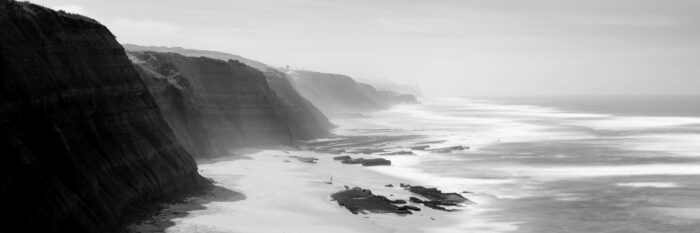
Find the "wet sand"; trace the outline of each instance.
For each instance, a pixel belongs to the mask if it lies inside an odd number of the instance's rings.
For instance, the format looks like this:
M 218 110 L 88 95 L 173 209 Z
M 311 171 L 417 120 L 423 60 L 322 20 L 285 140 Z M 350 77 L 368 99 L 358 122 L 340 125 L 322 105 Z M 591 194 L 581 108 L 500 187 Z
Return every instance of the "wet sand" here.
M 199 161 L 199 168 L 202 175 L 214 179 L 216 187 L 205 195 L 191 198 L 182 203 L 168 204 L 163 211 L 147 220 L 130 227 L 130 229 L 151 232 L 350 232 L 444 232 L 457 231 L 469 211 L 469 207 L 464 207 L 459 212 L 446 212 L 432 209 L 416 204 L 421 210 L 405 216 L 393 214 L 353 214 L 331 199 L 329 195 L 349 187 L 360 187 L 372 190 L 373 193 L 391 198 L 408 200 L 411 195 L 408 191 L 399 187 L 399 183 L 416 184 L 411 181 L 386 175 L 358 165 L 343 164 L 331 158 L 336 155 L 305 151 L 265 150 L 254 152 L 249 154 Z M 318 158 L 317 163 L 304 163 L 291 156 L 310 157 Z M 371 155 L 361 155 L 368 158 L 379 157 Z M 384 187 L 391 183 L 395 187 Z

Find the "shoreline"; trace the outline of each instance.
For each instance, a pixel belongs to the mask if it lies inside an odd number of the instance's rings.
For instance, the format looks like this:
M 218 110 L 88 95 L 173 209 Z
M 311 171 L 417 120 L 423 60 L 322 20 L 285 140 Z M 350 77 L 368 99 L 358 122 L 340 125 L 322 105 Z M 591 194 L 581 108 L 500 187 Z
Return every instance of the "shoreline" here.
M 446 212 L 432 209 L 419 205 L 421 210 L 405 216 L 393 214 L 372 213 L 355 215 L 331 199 L 330 195 L 349 187 L 360 187 L 389 198 L 407 200 L 411 196 L 410 192 L 399 187 L 399 183 L 432 186 L 382 173 L 362 166 L 342 164 L 332 158 L 339 155 L 308 151 L 278 149 L 242 150 L 233 151 L 232 155 L 197 161 L 200 172 L 204 177 L 214 180 L 215 187 L 203 195 L 187 198 L 181 203 L 170 203 L 165 205 L 163 209 L 146 220 L 129 226 L 128 230 L 143 232 L 325 232 L 441 232 L 453 230 L 463 224 L 465 213 L 469 212 L 469 207 L 462 207 L 457 212 Z M 317 163 L 304 163 L 291 156 L 310 157 L 318 158 Z M 384 187 L 390 183 L 395 187 Z M 334 182 L 328 184 L 331 176 Z M 361 157 L 374 157 L 366 154 Z

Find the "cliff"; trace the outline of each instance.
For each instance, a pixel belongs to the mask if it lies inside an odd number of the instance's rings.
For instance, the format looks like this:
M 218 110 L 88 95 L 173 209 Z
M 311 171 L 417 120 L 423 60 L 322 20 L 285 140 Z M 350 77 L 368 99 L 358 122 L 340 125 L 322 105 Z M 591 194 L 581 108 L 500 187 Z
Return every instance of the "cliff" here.
M 211 58 L 225 61 L 232 60 L 236 60 L 242 63 L 259 70 L 264 71 L 275 68 L 273 68 L 261 62 L 246 58 L 238 55 L 227 53 L 215 51 L 190 49 L 179 47 L 151 46 L 145 46 L 130 44 L 123 44 L 123 46 L 127 51 L 140 52 L 144 52 L 149 51 L 153 52 L 170 53 L 177 53 L 185 56 L 196 57 L 207 57 Z
M 130 208 L 206 184 L 203 178 L 198 175 L 195 162 L 178 142 L 168 127 L 154 101 L 121 47 L 107 28 L 93 20 L 82 16 L 55 11 L 35 5 L 0 0 L 0 104 L 0 199 L 7 203 L 0 212 L 0 232 L 102 232 L 114 230 L 125 212 Z
M 368 84 L 372 86 L 378 90 L 381 90 L 393 92 L 401 94 L 407 94 L 419 97 L 424 96 L 419 86 L 395 83 L 389 80 L 383 79 L 356 79 L 356 81 L 363 83 Z
M 159 106 L 166 119 L 178 138 L 190 152 L 198 156 L 218 155 L 228 149 L 246 146 L 265 146 L 285 144 L 293 144 L 295 141 L 325 136 L 332 125 L 315 107 L 296 92 L 283 74 L 272 70 L 265 73 L 235 60 L 224 61 L 205 57 L 187 57 L 176 53 L 138 52 L 130 51 L 129 55 Z
M 379 90 L 368 84 L 358 82 L 351 78 L 344 75 L 305 71 L 290 70 L 286 73 L 291 77 L 295 87 L 299 92 L 327 115 L 333 115 L 349 113 L 354 113 L 381 110 L 397 104 L 412 104 L 418 102 L 415 96 L 407 94 L 399 94 L 392 91 L 384 90 Z

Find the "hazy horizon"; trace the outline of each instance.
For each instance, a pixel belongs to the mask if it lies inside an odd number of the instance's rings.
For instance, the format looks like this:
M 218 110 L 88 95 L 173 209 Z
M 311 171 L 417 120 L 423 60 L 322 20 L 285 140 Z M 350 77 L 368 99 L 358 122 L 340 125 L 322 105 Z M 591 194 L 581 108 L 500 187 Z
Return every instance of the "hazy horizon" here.
M 700 86 L 700 1 L 683 0 L 661 1 L 656 0 L 572 1 L 551 0 L 503 1 L 395 1 L 261 0 L 176 2 L 166 1 L 42 0 L 31 2 L 92 17 L 109 27 L 120 42 L 142 45 L 171 46 L 227 52 L 273 65 L 343 74 L 362 79 L 386 79 L 397 83 L 418 85 L 428 95 L 694 95 Z

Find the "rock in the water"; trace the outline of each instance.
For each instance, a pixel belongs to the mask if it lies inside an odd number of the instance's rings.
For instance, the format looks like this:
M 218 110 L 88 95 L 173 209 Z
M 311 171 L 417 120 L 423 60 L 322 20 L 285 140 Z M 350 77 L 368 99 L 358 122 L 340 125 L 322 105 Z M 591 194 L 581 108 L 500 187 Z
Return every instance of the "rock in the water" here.
M 354 159 L 343 160 L 342 162 L 344 164 L 360 164 L 365 160 L 362 158 L 356 158 Z
M 459 146 L 451 146 L 453 147 L 437 148 L 433 149 L 429 149 L 428 151 L 436 153 L 449 153 L 453 151 L 459 151 L 467 149 L 469 149 L 469 147 Z
M 404 204 L 408 203 L 404 200 L 397 199 L 397 200 L 392 201 L 392 203 L 397 204 Z
M 425 150 L 431 146 L 429 145 L 423 145 L 419 146 L 416 146 L 410 147 L 410 149 L 415 150 Z
M 383 196 L 375 195 L 369 190 L 356 187 L 355 188 L 344 190 L 331 195 L 332 198 L 347 209 L 354 214 L 357 214 L 364 211 L 378 213 L 411 214 L 411 211 L 407 209 L 399 209 L 400 207 L 393 204 L 391 200 Z
M 352 158 L 349 156 L 336 156 L 338 157 L 333 157 L 333 160 L 343 161 L 347 160 L 351 160 Z
M 420 199 L 415 197 L 410 197 L 409 200 L 414 203 L 423 203 L 423 200 Z
M 395 187 L 391 184 L 387 184 L 387 185 L 384 186 L 386 187 Z
M 360 154 L 367 154 L 378 153 L 385 152 L 385 150 L 383 149 L 364 148 L 363 148 L 362 149 L 358 149 L 354 151 L 349 152 L 347 153 Z
M 307 163 L 317 163 L 318 158 L 312 157 L 306 157 L 294 156 L 290 156 L 293 157 L 302 162 Z
M 422 186 L 412 186 L 407 189 L 411 192 L 418 194 L 431 200 L 446 202 L 455 203 L 461 203 L 469 201 L 468 199 L 457 193 L 444 193 L 436 188 L 426 188 Z
M 398 151 L 396 152 L 392 152 L 380 154 L 381 155 L 389 156 L 390 155 L 416 155 L 413 152 L 409 151 Z
M 421 209 L 417 207 L 408 205 L 403 206 L 399 207 L 400 210 L 408 210 L 417 211 L 421 211 Z
M 428 207 L 433 209 L 445 211 L 452 211 L 452 210 L 444 208 L 443 206 L 453 206 L 457 204 L 445 203 L 444 203 L 440 201 L 425 201 L 423 204 Z
M 376 158 L 378 159 L 365 159 L 361 162 L 362 164 L 362 166 L 382 166 L 391 165 L 391 161 L 386 159 L 380 158 Z
M 409 191 L 420 195 L 429 199 L 428 201 L 423 201 L 424 205 L 434 209 L 442 210 L 447 211 L 451 211 L 441 206 L 456 206 L 462 203 L 467 202 L 471 202 L 466 198 L 456 193 L 445 193 L 435 188 L 427 188 L 420 186 L 412 186 L 407 188 Z M 410 198 L 413 203 L 421 200 L 417 198 Z

